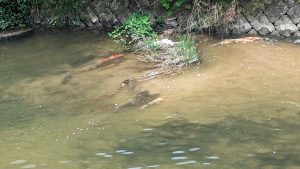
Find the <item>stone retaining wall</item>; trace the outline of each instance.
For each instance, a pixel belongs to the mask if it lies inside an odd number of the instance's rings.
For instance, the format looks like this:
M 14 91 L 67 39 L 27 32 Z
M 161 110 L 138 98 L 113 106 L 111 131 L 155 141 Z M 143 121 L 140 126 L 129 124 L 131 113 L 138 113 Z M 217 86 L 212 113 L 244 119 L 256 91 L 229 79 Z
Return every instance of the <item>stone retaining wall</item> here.
M 231 30 L 231 34 L 236 35 L 241 35 L 245 34 L 252 35 L 257 35 L 279 37 L 287 37 L 285 38 L 293 37 L 300 38 L 300 4 L 293 1 L 295 0 L 280 0 L 269 4 L 266 9 L 256 16 L 242 15 L 243 14 L 238 15 L 236 21 L 229 29 Z
M 293 0 L 276 0 L 274 1 L 270 1 L 266 8 L 257 15 L 253 16 L 242 14 L 237 15 L 234 23 L 228 26 L 224 29 L 215 29 L 216 33 L 220 33 L 224 35 L 256 35 L 291 38 L 290 37 L 300 38 L 300 3 L 297 3 Z M 151 18 L 151 22 L 154 27 L 157 24 L 156 19 L 160 16 L 165 16 L 164 27 L 172 27 L 179 28 L 179 25 L 182 25 L 182 22 L 186 22 L 188 15 L 187 11 L 183 11 L 178 13 L 170 19 L 164 10 L 157 7 L 152 9 L 148 0 L 140 0 L 138 4 L 129 4 L 127 0 L 122 1 L 116 0 L 111 1 L 103 0 L 95 0 L 88 6 L 87 19 L 81 26 L 89 28 L 95 28 L 100 30 L 105 29 L 111 29 L 115 25 L 122 24 L 132 13 L 138 9 L 150 10 L 153 15 Z

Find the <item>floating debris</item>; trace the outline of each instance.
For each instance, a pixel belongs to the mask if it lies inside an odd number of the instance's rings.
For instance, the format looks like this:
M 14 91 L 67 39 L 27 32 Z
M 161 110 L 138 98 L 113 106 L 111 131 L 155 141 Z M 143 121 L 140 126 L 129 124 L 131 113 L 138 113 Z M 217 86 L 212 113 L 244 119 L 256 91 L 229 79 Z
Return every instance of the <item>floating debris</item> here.
M 181 157 L 173 157 L 170 159 L 175 160 L 181 160 L 186 159 L 188 158 L 183 156 Z
M 146 131 L 152 131 L 154 129 L 150 128 L 146 128 L 142 130 Z
M 133 152 L 124 152 L 120 154 L 126 155 L 133 154 Z
M 197 162 L 193 160 L 191 161 L 181 162 L 175 163 L 178 165 L 192 164 L 198 163 Z
M 10 164 L 14 165 L 17 164 L 21 164 L 27 162 L 27 160 L 17 160 L 10 163 Z
M 152 105 L 157 104 L 158 104 L 164 100 L 164 99 L 160 97 L 142 106 L 141 109 L 144 109 Z

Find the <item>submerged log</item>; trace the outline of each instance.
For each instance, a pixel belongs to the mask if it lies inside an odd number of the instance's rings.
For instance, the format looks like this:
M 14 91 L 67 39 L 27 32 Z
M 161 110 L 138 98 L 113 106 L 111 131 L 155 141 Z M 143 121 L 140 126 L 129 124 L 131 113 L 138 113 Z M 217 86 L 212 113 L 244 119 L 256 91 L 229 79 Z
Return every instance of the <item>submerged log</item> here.
M 222 46 L 234 43 L 252 43 L 257 41 L 261 41 L 265 39 L 264 38 L 258 37 L 243 37 L 245 38 L 231 39 L 227 39 L 223 40 L 220 42 L 213 45 L 211 46 L 218 46 L 218 45 Z
M 61 84 L 65 84 L 69 83 L 72 78 L 73 78 L 74 74 L 78 74 L 84 72 L 96 69 L 103 65 L 111 62 L 124 57 L 124 55 L 122 54 L 115 54 L 111 55 L 112 56 L 106 58 L 102 58 L 97 60 L 92 64 L 86 66 L 82 68 L 78 71 L 73 72 L 69 72 L 65 73 L 63 78 L 61 82 Z
M 124 55 L 122 54 L 114 54 L 110 56 L 111 57 L 103 58 L 99 59 L 94 62 L 96 63 L 91 64 L 80 69 L 80 72 L 87 71 L 91 70 L 96 69 L 105 64 L 116 60 L 124 57 Z

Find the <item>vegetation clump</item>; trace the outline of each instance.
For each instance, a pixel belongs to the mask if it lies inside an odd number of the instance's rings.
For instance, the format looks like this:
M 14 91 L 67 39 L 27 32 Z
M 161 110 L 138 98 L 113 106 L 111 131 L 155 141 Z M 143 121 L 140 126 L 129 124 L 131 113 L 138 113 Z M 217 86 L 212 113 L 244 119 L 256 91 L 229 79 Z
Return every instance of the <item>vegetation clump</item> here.
M 188 35 L 179 37 L 177 42 L 167 39 L 160 38 L 151 26 L 150 21 L 150 15 L 143 15 L 135 13 L 121 26 L 115 28 L 115 30 L 109 34 L 117 43 L 130 48 L 140 53 L 141 57 L 138 59 L 148 63 L 152 63 L 160 66 L 164 68 L 169 68 L 174 69 L 183 66 L 185 66 L 198 61 L 198 56 L 195 41 Z
M 115 30 L 110 33 L 109 32 L 109 36 L 113 38 L 117 43 L 122 45 L 123 46 L 127 46 L 132 45 L 138 42 L 138 41 L 145 40 L 149 38 L 152 38 L 156 36 L 156 34 L 151 26 L 150 21 L 150 17 L 148 14 L 134 13 L 131 17 L 127 19 L 123 25 L 115 28 Z
M 29 1 L 27 0 L 0 0 L 0 30 L 12 29 L 25 27 L 26 23 L 26 18 L 28 18 L 29 14 Z

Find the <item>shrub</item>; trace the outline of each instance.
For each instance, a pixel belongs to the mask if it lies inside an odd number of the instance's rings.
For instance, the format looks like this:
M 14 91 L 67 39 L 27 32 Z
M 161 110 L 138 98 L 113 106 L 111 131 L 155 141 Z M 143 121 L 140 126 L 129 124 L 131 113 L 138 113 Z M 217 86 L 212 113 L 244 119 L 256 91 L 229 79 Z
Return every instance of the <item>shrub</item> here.
M 25 22 L 29 15 L 29 4 L 28 0 L 0 0 L 0 30 L 11 29 L 23 27 L 25 26 Z
M 109 36 L 116 40 L 114 41 L 123 45 L 132 45 L 137 42 L 141 40 L 145 40 L 148 38 L 154 37 L 157 35 L 156 34 L 152 28 L 150 22 L 150 16 L 146 14 L 143 15 L 139 13 L 134 13 L 130 18 L 125 21 L 124 25 L 115 28 L 114 32 L 109 33 Z
M 35 24 L 41 25 L 49 27 L 63 27 L 76 25 L 78 22 L 84 18 L 84 13 L 88 4 L 89 0 L 36 0 L 32 0 L 32 8 L 35 10 L 34 19 Z

